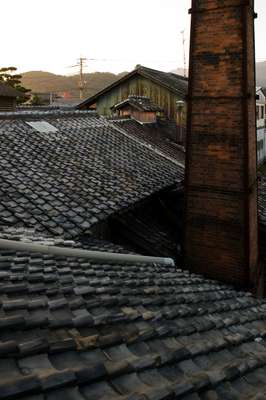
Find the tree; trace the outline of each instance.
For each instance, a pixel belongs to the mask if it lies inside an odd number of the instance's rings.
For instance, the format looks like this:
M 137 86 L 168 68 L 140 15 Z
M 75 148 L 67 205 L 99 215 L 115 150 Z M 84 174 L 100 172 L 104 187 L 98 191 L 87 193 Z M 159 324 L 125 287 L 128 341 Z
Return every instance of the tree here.
M 43 104 L 43 103 L 38 95 L 34 94 L 33 94 L 30 100 L 30 104 L 34 106 L 44 105 Z
M 12 87 L 18 91 L 22 93 L 22 102 L 23 102 L 28 99 L 28 95 L 31 90 L 24 87 L 21 83 L 22 76 L 18 74 L 16 74 L 17 69 L 18 68 L 10 66 L 12 67 L 6 67 L 0 68 L 0 82 L 3 82 Z

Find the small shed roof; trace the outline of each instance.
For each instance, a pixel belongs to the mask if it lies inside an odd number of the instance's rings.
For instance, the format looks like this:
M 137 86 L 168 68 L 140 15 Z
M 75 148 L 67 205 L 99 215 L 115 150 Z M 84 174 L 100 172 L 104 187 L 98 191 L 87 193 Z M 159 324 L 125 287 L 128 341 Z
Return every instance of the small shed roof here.
M 21 93 L 19 91 L 8 85 L 6 83 L 0 82 L 0 97 L 16 97 L 21 96 Z
M 152 102 L 150 98 L 145 96 L 139 96 L 131 95 L 125 100 L 113 106 L 112 109 L 119 110 L 128 105 L 140 111 L 151 112 L 155 112 L 164 110 L 159 105 L 153 102 Z

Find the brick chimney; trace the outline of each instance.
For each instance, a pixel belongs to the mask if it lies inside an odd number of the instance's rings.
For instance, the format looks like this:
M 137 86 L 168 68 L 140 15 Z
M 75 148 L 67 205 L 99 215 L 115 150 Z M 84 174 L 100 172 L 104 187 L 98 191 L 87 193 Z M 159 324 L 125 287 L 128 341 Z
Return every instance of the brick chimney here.
M 243 287 L 250 287 L 253 274 L 256 268 L 258 255 L 257 186 L 256 141 L 255 98 L 254 21 L 254 0 L 192 0 L 191 16 L 190 78 L 189 82 L 186 171 L 185 231 L 184 244 L 185 261 L 188 267 L 207 276 Z

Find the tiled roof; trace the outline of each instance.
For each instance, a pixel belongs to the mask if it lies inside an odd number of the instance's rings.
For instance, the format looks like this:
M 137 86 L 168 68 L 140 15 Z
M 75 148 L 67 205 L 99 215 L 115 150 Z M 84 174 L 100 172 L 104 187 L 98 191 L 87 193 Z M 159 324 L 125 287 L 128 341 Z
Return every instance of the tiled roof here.
M 21 95 L 21 93 L 12 87 L 0 81 L 0 97 L 17 97 Z
M 81 103 L 76 107 L 81 109 L 85 106 L 91 105 L 95 103 L 99 97 L 103 95 L 115 87 L 137 75 L 144 77 L 164 87 L 184 99 L 187 94 L 188 86 L 188 79 L 182 76 L 169 72 L 165 72 L 149 68 L 142 66 L 140 66 L 135 69 L 126 75 L 116 81 L 91 97 Z
M 112 121 L 116 125 L 124 129 L 131 136 L 136 138 L 144 142 L 161 151 L 167 156 L 180 163 L 184 165 L 185 159 L 185 152 L 184 148 L 176 143 L 177 128 L 175 121 L 158 121 L 157 123 L 145 124 L 140 123 L 133 119 L 116 119 Z
M 128 135 L 122 130 L 106 120 L 88 112 L 67 112 L 61 111 L 32 113 L 27 111 L 16 113 L 0 113 L 0 155 L 1 174 L 0 179 L 0 225 L 7 225 L 33 227 L 39 231 L 67 237 L 74 237 L 89 231 L 94 224 L 105 219 L 115 212 L 131 205 L 153 193 L 175 184 L 182 179 L 183 171 L 180 167 Z
M 261 225 L 266 227 L 266 179 L 264 176 L 260 176 L 258 182 L 258 204 L 259 218 Z
M 182 399 L 186 400 L 213 399 L 264 399 L 266 394 L 266 302 L 253 299 L 249 294 L 235 291 L 231 288 L 175 268 L 158 265 L 128 265 L 96 264 L 80 259 L 57 258 L 47 255 L 23 253 L 0 250 L 0 399 L 43 400 L 153 400 Z
M 147 111 L 152 112 L 163 111 L 163 108 L 161 107 L 157 104 L 153 102 L 152 102 L 150 98 L 145 96 L 140 96 L 132 95 L 128 97 L 128 98 L 112 107 L 114 109 L 120 109 L 128 105 L 141 111 Z

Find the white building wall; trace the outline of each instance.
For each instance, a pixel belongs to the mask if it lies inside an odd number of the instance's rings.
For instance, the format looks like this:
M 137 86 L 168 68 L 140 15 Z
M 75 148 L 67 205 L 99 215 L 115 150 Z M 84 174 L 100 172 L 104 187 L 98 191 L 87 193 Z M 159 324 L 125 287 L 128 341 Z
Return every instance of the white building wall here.
M 266 140 L 265 129 L 263 128 L 257 128 L 257 154 L 258 162 L 259 164 L 263 163 L 266 159 Z
M 266 97 L 261 89 L 262 88 L 257 88 L 256 94 L 257 94 L 256 106 L 257 122 L 257 155 L 258 163 L 261 164 L 265 162 L 266 162 L 266 123 L 265 125 L 266 117 Z

